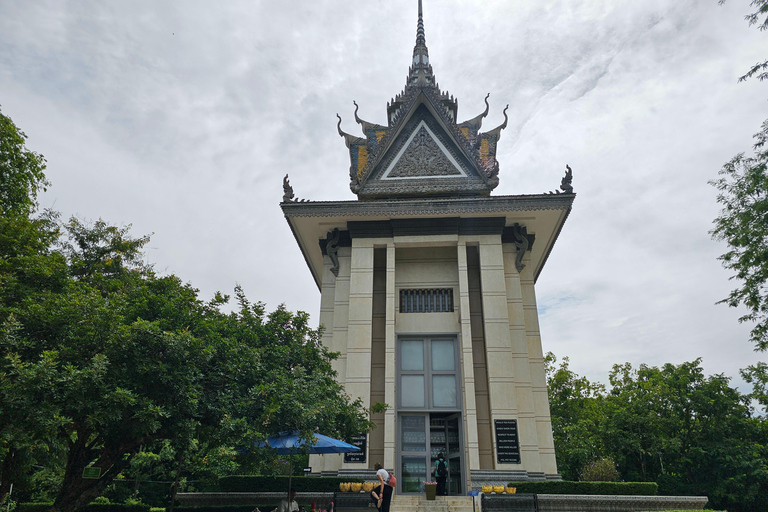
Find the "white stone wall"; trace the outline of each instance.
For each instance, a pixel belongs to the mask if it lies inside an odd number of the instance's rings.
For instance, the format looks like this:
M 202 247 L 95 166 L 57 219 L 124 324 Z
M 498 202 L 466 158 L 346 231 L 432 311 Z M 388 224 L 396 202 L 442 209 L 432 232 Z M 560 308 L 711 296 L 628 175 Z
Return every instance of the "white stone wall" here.
M 378 461 L 390 468 L 394 467 L 396 437 L 395 348 L 397 335 L 422 334 L 455 334 L 459 340 L 464 414 L 465 465 L 467 474 L 472 470 L 522 470 L 534 473 L 557 474 L 533 280 L 530 263 L 519 274 L 515 266 L 516 251 L 513 244 L 502 244 L 500 234 L 452 237 L 411 237 L 396 239 L 354 239 L 352 247 L 339 249 L 340 275 L 333 277 L 327 256 L 323 273 L 320 321 L 326 328 L 322 343 L 342 355 L 333 365 L 351 397 L 362 399 L 366 407 L 376 401 L 385 401 L 391 409 L 373 419 L 380 425 L 369 437 L 368 467 Z M 446 313 L 398 313 L 399 290 L 403 288 L 453 288 L 454 311 Z M 496 464 L 493 419 L 518 419 L 522 464 Z M 343 465 L 341 455 L 309 459 L 314 471 L 360 468 L 355 464 Z M 479 257 L 479 269 L 473 269 L 467 255 L 468 245 Z M 377 264 L 374 270 L 374 250 Z

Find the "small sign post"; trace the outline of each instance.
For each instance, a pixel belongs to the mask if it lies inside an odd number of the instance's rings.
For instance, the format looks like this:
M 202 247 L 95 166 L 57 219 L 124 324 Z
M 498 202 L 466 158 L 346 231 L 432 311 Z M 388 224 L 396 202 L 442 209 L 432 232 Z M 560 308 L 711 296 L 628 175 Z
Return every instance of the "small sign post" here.
M 99 479 L 101 475 L 101 469 L 98 467 L 86 467 L 83 471 L 83 479 Z

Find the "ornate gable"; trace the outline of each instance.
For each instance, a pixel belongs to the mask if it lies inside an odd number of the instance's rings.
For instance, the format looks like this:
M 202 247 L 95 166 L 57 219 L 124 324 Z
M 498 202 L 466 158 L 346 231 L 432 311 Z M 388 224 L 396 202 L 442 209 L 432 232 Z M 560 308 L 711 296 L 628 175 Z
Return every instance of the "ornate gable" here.
M 496 146 L 501 131 L 507 124 L 506 111 L 504 124 L 489 132 L 480 133 L 482 120 L 489 112 L 487 98 L 485 111 L 473 119 L 457 124 L 458 101 L 446 92 L 441 91 L 434 78 L 425 41 L 421 1 L 420 0 L 416 45 L 407 83 L 403 91 L 387 104 L 388 126 L 366 122 L 360 119 L 356 102 L 355 119 L 362 129 L 363 138 L 342 132 L 340 116 L 338 129 L 350 152 L 350 188 L 361 200 L 390 197 L 451 196 L 487 196 L 498 184 L 498 163 L 495 158 Z

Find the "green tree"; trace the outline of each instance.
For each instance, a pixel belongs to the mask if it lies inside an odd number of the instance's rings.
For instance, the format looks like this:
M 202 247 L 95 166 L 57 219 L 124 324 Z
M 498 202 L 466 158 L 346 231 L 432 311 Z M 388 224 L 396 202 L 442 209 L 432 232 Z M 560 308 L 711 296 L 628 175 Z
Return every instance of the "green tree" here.
M 594 383 L 570 370 L 569 360 L 566 356 L 557 367 L 557 359 L 551 351 L 545 358 L 545 367 L 547 376 L 549 400 L 555 447 L 559 473 L 567 480 L 578 480 L 581 468 L 589 462 L 606 455 L 601 436 L 601 423 L 603 419 L 604 398 L 605 388 L 602 384 Z
M 714 222 L 714 228 L 709 232 L 715 240 L 727 242 L 729 250 L 719 258 L 724 267 L 736 273 L 730 278 L 740 281 L 740 286 L 731 292 L 727 298 L 721 301 L 732 307 L 745 306 L 748 312 L 739 318 L 739 322 L 755 322 L 750 338 L 758 350 L 768 350 L 768 148 L 765 143 L 768 138 L 768 119 L 762 125 L 761 130 L 755 134 L 754 155 L 750 157 L 741 152 L 722 167 L 718 179 L 709 182 L 719 190 L 717 200 L 722 206 L 722 210 Z M 757 26 L 760 31 L 768 30 L 768 0 L 752 0 L 749 4 L 756 9 L 745 17 L 750 26 Z M 761 81 L 768 79 L 768 60 L 753 65 L 738 81 L 742 81 L 755 77 Z M 722 5 L 726 0 L 719 0 Z
M 756 9 L 744 17 L 750 26 L 756 26 L 761 31 L 768 30 L 768 0 L 751 0 L 750 5 Z M 756 76 L 761 81 L 768 79 L 768 60 L 759 62 L 750 68 L 749 71 L 739 78 L 740 82 Z M 727 0 L 718 0 L 720 5 L 724 4 Z
M 548 354 L 546 360 L 550 404 L 559 472 L 567 479 L 588 479 L 596 461 L 610 459 L 616 462 L 621 479 L 628 481 L 656 481 L 662 494 L 707 495 L 713 508 L 739 512 L 761 512 L 768 499 L 768 419 L 755 413 L 751 406 L 753 399 L 765 404 L 768 372 L 763 362 L 743 371 L 744 378 L 753 384 L 753 393 L 745 395 L 730 386 L 729 379 L 721 375 L 705 376 L 699 359 L 677 365 L 650 366 L 614 365 L 609 377 L 611 386 L 608 391 L 571 371 L 566 357 L 557 368 L 555 356 Z
M 68 240 L 62 245 L 71 277 L 62 291 L 45 291 L 35 295 L 15 309 L 18 326 L 0 339 L 0 348 L 4 356 L 2 400 L 13 405 L 19 417 L 41 415 L 42 421 L 55 422 L 56 442 L 66 445 L 67 459 L 62 486 L 52 510 L 70 512 L 92 501 L 121 472 L 127 469 L 141 446 L 165 439 L 172 441 L 181 461 L 202 436 L 219 446 L 242 445 L 285 429 L 298 429 L 306 435 L 318 428 L 332 434 L 349 435 L 369 427 L 360 403 L 350 402 L 335 379 L 331 366 L 333 355 L 319 344 L 319 331 L 309 328 L 307 314 L 292 314 L 282 307 L 267 315 L 262 304 L 250 304 L 238 288 L 239 311 L 225 314 L 219 308 L 227 299 L 219 295 L 206 304 L 198 299 L 197 291 L 174 276 L 159 277 L 137 257 L 147 238 L 129 239 L 126 229 L 118 229 L 97 221 L 91 228 L 72 219 L 67 226 Z M 83 479 L 83 470 L 89 466 L 101 468 L 100 479 Z
M 752 384 L 753 388 L 750 398 L 758 402 L 763 409 L 763 416 L 768 415 L 768 364 L 759 361 L 757 364 L 749 366 L 745 369 L 741 370 L 740 375 L 744 378 L 746 382 Z
M 37 192 L 44 189 L 48 184 L 44 174 L 45 167 L 45 159 L 40 155 L 27 149 L 25 144 L 26 136 L 11 120 L 0 111 L 0 214 L 5 215 L 12 214 L 27 213 L 36 207 Z
M 607 398 L 606 417 L 603 434 L 606 447 L 618 463 L 623 479 L 659 482 L 661 494 L 707 495 L 714 508 L 726 508 L 730 511 L 759 511 L 768 496 L 768 469 L 764 418 L 752 417 L 749 405 L 750 397 L 729 386 L 729 379 L 722 375 L 705 376 L 698 359 L 681 365 L 666 364 L 661 367 L 640 366 L 637 370 L 628 364 L 615 365 L 610 376 L 612 387 Z
M 14 309 L 34 295 L 44 290 L 61 290 L 66 280 L 66 261 L 52 247 L 58 236 L 57 215 L 51 212 L 35 213 L 37 192 L 48 185 L 44 175 L 45 161 L 42 156 L 27 149 L 25 143 L 26 137 L 9 118 L 0 112 L 0 338 L 16 337 L 20 327 L 13 313 Z M 55 425 L 50 411 L 44 404 L 30 416 L 20 416 L 15 401 L 0 400 L 0 498 L 7 494 L 11 483 L 15 481 L 17 493 L 25 491 L 29 480 L 25 469 L 34 463 L 52 459 L 59 451 L 41 442 Z M 0 389 L 12 386 L 3 376 L 6 361 L 0 361 Z M 38 380 L 29 384 L 34 390 L 47 386 L 42 368 Z
M 36 193 L 45 183 L 43 158 L 25 149 L 23 136 L 7 117 L 2 117 L 0 212 L 0 457 L 2 461 L 0 496 L 45 453 L 62 455 L 63 475 L 52 511 L 72 512 L 99 496 L 115 477 L 127 469 L 142 447 L 168 443 L 173 450 L 177 484 L 185 463 L 214 453 L 219 459 L 212 473 L 228 470 L 224 460 L 235 448 L 252 446 L 254 442 L 285 429 L 297 429 L 307 438 L 315 429 L 344 438 L 370 427 L 360 401 L 351 401 L 336 381 L 331 362 L 335 356 L 320 345 L 320 332 L 309 327 L 306 313 L 291 314 L 283 305 L 267 315 L 263 303 L 251 304 L 240 289 L 235 289 L 239 308 L 233 312 L 221 311 L 228 298 L 218 294 L 208 303 L 199 299 L 197 290 L 174 276 L 158 276 L 140 253 L 149 237 L 131 238 L 128 228 L 114 227 L 100 220 L 89 226 L 73 218 L 62 227 L 52 212 L 34 217 Z M 91 465 L 101 471 L 98 479 L 83 479 L 83 470 Z M 47 472 L 46 482 L 56 482 L 56 472 Z
M 751 340 L 758 350 L 766 350 L 768 346 L 768 145 L 768 121 L 765 121 L 760 132 L 755 135 L 754 156 L 749 157 L 741 153 L 725 164 L 719 174 L 720 178 L 711 182 L 719 191 L 717 200 L 722 206 L 721 212 L 714 221 L 713 238 L 727 243 L 730 249 L 720 257 L 724 267 L 735 272 L 731 279 L 739 280 L 741 285 L 722 301 L 732 307 L 745 306 L 749 312 L 739 318 L 739 322 L 755 322 L 751 334 Z

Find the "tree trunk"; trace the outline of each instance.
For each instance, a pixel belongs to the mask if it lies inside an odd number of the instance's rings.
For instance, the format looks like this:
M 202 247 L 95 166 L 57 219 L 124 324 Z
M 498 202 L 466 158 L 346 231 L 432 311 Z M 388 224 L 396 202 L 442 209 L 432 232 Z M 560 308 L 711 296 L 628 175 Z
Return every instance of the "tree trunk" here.
M 18 456 L 17 458 L 18 452 L 16 448 L 13 447 L 8 450 L 3 460 L 2 467 L 0 471 L 0 501 L 10 492 L 10 486 L 13 481 L 15 463 L 17 462 Z
M 128 445 L 115 445 L 97 450 L 88 447 L 85 439 L 89 436 L 78 436 L 77 440 L 70 447 L 62 486 L 52 506 L 47 512 L 74 512 L 88 504 L 94 499 L 102 494 L 104 490 L 129 463 L 132 456 L 139 443 L 132 443 Z M 94 466 L 102 469 L 101 476 L 97 479 L 83 479 L 83 471 L 94 459 L 98 454 L 98 459 L 94 462 Z
M 167 508 L 167 512 L 174 512 L 175 503 L 176 497 L 178 490 L 178 486 L 181 476 L 181 472 L 182 468 L 183 458 L 180 458 L 179 461 L 174 481 L 172 485 L 171 500 L 169 507 Z

